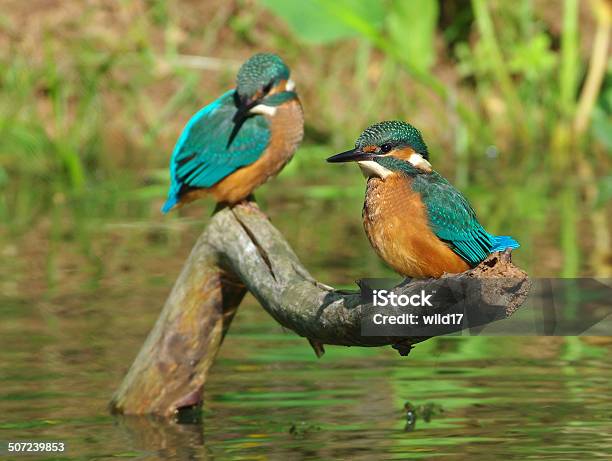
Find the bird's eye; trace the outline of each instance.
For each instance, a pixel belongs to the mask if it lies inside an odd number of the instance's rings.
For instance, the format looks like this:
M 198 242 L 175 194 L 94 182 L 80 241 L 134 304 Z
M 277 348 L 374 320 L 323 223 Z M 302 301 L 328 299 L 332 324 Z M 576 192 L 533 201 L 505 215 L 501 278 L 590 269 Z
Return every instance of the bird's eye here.
M 387 153 L 391 151 L 392 149 L 392 145 L 388 143 L 386 143 L 380 146 L 380 151 L 383 153 Z
M 269 82 L 263 89 L 264 94 L 266 94 L 270 92 L 272 88 L 273 84 L 273 82 Z

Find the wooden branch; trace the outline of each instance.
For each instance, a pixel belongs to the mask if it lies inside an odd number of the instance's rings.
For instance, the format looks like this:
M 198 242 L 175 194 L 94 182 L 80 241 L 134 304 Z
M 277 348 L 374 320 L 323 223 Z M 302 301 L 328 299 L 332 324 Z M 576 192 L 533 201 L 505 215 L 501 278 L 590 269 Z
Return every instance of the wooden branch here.
M 154 414 L 169 417 L 179 409 L 199 404 L 207 375 L 238 306 L 247 289 L 255 296 L 265 310 L 280 324 L 309 339 L 319 357 L 323 352 L 323 344 L 351 346 L 375 346 L 392 345 L 405 355 L 413 345 L 427 337 L 404 338 L 361 335 L 361 314 L 368 304 L 362 304 L 359 294 L 346 294 L 316 281 L 302 265 L 285 239 L 253 202 L 221 210 L 215 214 L 193 249 L 154 327 L 111 402 L 112 412 L 130 414 Z M 496 253 L 477 267 L 452 278 L 460 279 L 497 277 L 499 281 L 480 297 L 494 296 L 504 316 L 509 316 L 525 299 L 530 286 L 526 273 L 512 265 L 509 253 Z M 444 283 L 444 279 L 412 280 L 401 287 L 404 293 L 423 289 L 432 290 Z

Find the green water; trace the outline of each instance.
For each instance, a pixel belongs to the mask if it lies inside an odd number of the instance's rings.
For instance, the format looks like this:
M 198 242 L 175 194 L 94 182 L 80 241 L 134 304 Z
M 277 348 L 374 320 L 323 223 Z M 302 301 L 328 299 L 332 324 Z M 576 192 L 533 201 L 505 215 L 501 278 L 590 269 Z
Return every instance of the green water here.
M 207 384 L 202 424 L 166 424 L 141 418 L 112 417 L 106 410 L 107 402 L 155 317 L 159 306 L 142 306 L 128 295 L 118 299 L 107 293 L 77 307 L 50 314 L 47 306 L 3 302 L 2 349 L 0 356 L 1 396 L 0 439 L 60 440 L 66 442 L 68 459 L 109 459 L 119 457 L 142 459 L 494 459 L 502 455 L 509 459 L 543 459 L 560 460 L 609 459 L 612 452 L 612 398 L 610 391 L 612 368 L 607 350 L 586 345 L 578 339 L 478 338 L 441 338 L 421 344 L 405 359 L 390 349 L 354 349 L 329 347 L 324 358 L 317 360 L 305 341 L 277 326 L 252 300 L 242 306 Z M 434 404 L 437 410 L 427 422 L 419 412 L 413 430 L 406 432 L 406 401 L 417 407 Z
M 148 219 L 140 209 L 121 218 L 98 216 L 91 209 L 76 223 L 64 220 L 67 210 L 57 209 L 45 232 L 23 236 L 29 244 L 5 243 L 2 249 L 0 313 L 0 441 L 29 439 L 65 442 L 69 450 L 64 455 L 37 459 L 391 459 L 541 459 L 562 460 L 609 459 L 612 454 L 612 410 L 610 346 L 593 346 L 576 338 L 440 338 L 422 343 L 406 358 L 389 348 L 375 349 L 328 347 L 325 357 L 317 360 L 306 341 L 279 327 L 249 296 L 241 306 L 206 385 L 202 422 L 189 424 L 164 423 L 144 418 L 111 417 L 106 408 L 109 401 L 156 318 L 184 260 L 207 219 L 211 205 L 205 203 L 188 208 L 179 216 L 162 217 L 154 210 Z M 321 282 L 350 287 L 356 278 L 391 275 L 372 252 L 360 226 L 362 179 L 351 177 L 343 198 L 325 199 L 325 189 L 308 188 L 311 199 L 294 184 L 290 190 L 281 178 L 265 188 L 259 199 L 276 226 L 282 231 L 306 266 Z M 536 263 L 554 244 L 534 245 L 523 221 L 503 229 L 525 244 L 514 260 L 534 276 L 545 275 L 547 266 Z M 407 428 L 406 404 L 416 409 L 416 424 Z M 133 204 L 119 204 L 129 211 Z
M 266 1 L 144 2 L 44 2 L 10 2 L 0 10 L 0 137 L 0 439 L 64 440 L 69 459 L 471 459 L 536 459 L 571 460 L 612 459 L 611 346 L 593 346 L 577 338 L 445 338 L 426 341 L 404 359 L 390 349 L 328 348 L 324 359 L 316 360 L 306 341 L 279 328 L 251 298 L 241 307 L 207 383 L 202 423 L 181 425 L 108 415 L 107 404 L 140 347 L 213 206 L 209 201 L 164 217 L 158 212 L 167 189 L 167 159 L 184 124 L 195 111 L 231 87 L 238 62 L 254 51 L 274 50 L 286 58 L 295 77 L 306 114 L 306 140 L 278 178 L 257 191 L 258 200 L 315 278 L 333 286 L 354 288 L 354 279 L 393 275 L 377 259 L 364 236 L 360 218 L 364 185 L 356 166 L 327 166 L 325 157 L 349 148 L 366 125 L 384 119 L 409 120 L 424 132 L 434 166 L 466 194 L 488 231 L 514 237 L 523 245 L 512 257 L 533 277 L 609 275 L 610 255 L 605 243 L 610 219 L 610 80 L 606 75 L 591 114 L 592 125 L 582 134 L 573 133 L 574 113 L 583 101 L 582 82 L 591 80 L 596 54 L 588 40 L 602 8 L 578 8 L 573 0 L 554 10 L 545 2 L 439 2 L 440 16 L 434 2 L 385 2 L 351 10 L 347 3 L 290 16 L 291 2 Z M 185 55 L 220 58 L 221 69 L 192 68 L 177 60 Z M 416 410 L 417 422 L 406 431 L 406 403 Z M 307 30 L 320 44 L 303 39 L 295 22 L 309 25 Z M 585 160 L 590 169 L 575 168 Z

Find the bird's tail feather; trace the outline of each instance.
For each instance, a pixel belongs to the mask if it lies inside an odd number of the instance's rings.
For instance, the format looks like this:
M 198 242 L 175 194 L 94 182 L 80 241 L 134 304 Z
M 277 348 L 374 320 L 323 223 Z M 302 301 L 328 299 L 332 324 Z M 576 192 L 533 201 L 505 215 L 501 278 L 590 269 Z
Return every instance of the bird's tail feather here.
M 520 247 L 520 244 L 516 240 L 509 236 L 493 236 L 493 246 L 490 252 L 503 251 L 508 248 L 512 248 L 512 249 Z
M 178 200 L 177 196 L 174 194 L 170 194 L 166 202 L 164 204 L 161 209 L 162 213 L 166 214 L 167 213 L 177 204 Z

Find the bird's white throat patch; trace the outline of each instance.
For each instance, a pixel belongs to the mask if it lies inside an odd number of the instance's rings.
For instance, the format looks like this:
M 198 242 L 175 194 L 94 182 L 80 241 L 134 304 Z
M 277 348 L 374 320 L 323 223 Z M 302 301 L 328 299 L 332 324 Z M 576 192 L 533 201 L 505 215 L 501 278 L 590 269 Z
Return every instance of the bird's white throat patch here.
M 292 79 L 288 79 L 285 85 L 285 90 L 288 91 L 293 91 L 295 88 L 295 83 Z
M 388 169 L 374 161 L 368 160 L 360 161 L 357 162 L 362 171 L 365 177 L 378 177 L 384 179 L 394 173 Z
M 251 108 L 249 112 L 253 114 L 260 114 L 264 115 L 273 116 L 276 114 L 277 108 L 272 106 L 268 106 L 264 104 L 259 104 Z
M 428 173 L 432 171 L 432 166 L 431 166 L 430 162 L 423 158 L 423 156 L 419 154 L 416 153 L 412 153 L 407 161 L 417 168 Z

